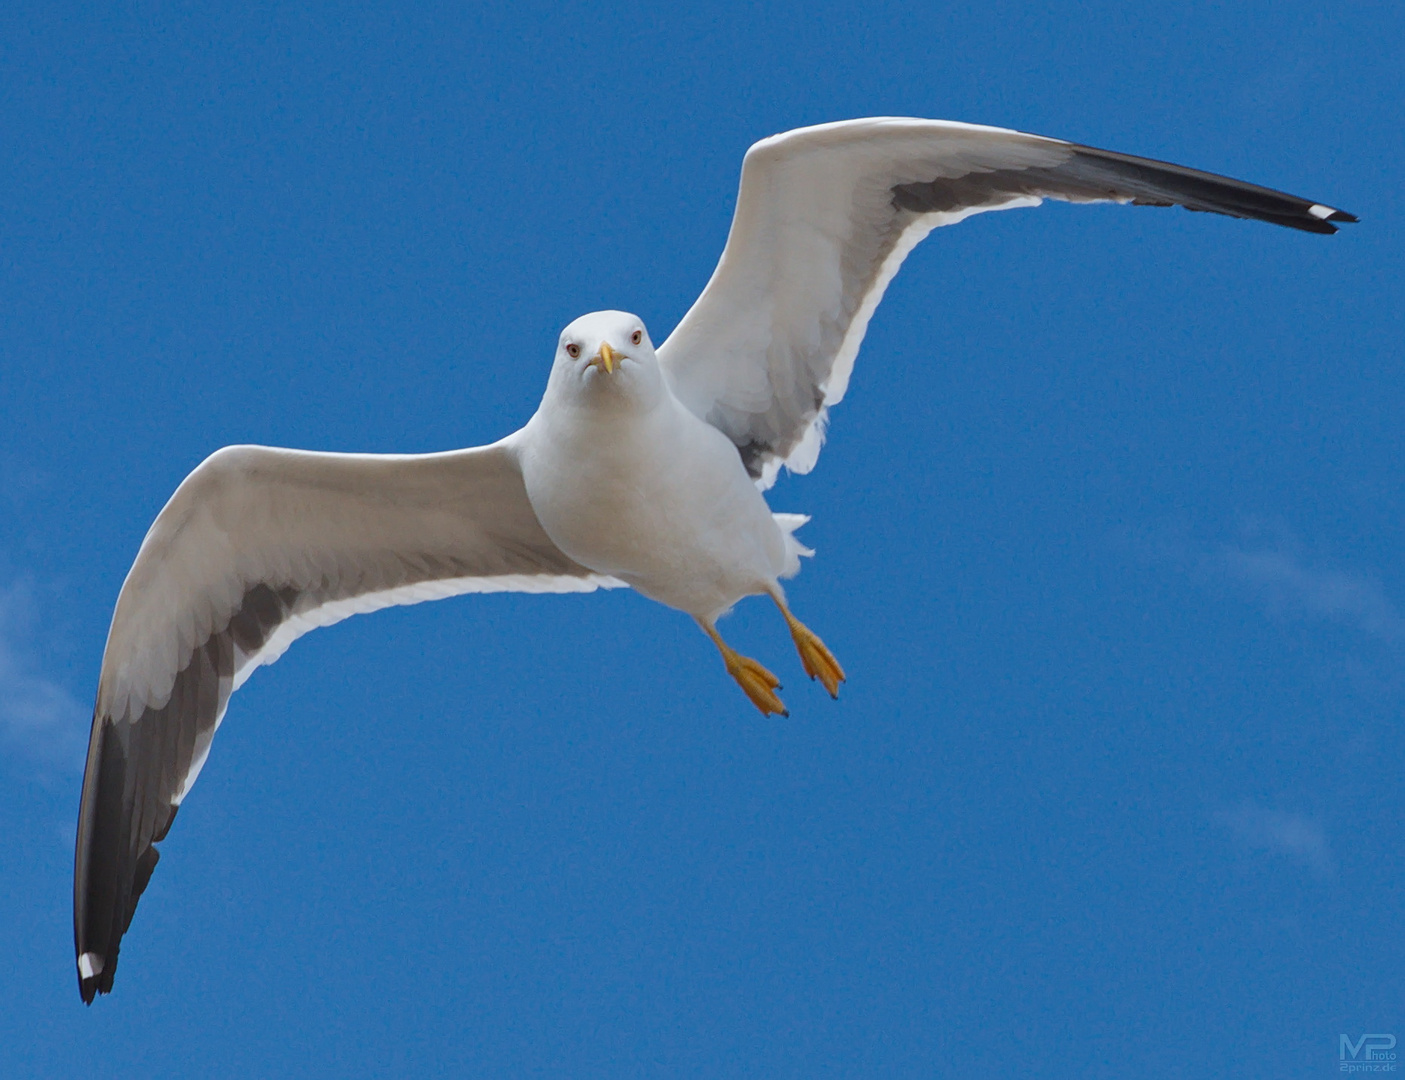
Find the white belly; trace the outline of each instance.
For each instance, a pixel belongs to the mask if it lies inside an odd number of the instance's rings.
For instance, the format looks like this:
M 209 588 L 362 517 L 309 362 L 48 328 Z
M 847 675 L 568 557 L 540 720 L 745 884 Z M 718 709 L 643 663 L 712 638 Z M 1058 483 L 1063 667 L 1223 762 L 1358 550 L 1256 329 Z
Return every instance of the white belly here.
M 528 496 L 548 536 L 571 558 L 597 572 L 619 577 L 649 597 L 707 620 L 715 617 L 742 598 L 771 588 L 787 568 L 787 538 L 744 469 L 736 449 L 725 436 L 671 400 L 644 413 L 599 414 L 576 410 L 536 416 L 523 432 L 522 465 Z

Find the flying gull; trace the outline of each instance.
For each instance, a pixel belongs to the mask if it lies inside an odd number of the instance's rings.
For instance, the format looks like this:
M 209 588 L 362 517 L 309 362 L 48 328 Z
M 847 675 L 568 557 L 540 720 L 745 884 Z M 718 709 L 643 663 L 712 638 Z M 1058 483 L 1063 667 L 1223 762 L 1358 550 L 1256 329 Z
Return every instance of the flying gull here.
M 803 128 L 760 141 L 745 156 L 734 219 L 721 259 L 700 298 L 657 349 L 640 318 L 617 310 L 584 315 L 562 331 L 540 407 L 524 427 L 492 445 L 425 455 L 363 455 L 237 445 L 216 451 L 183 481 L 148 531 L 118 598 L 102 663 L 81 800 L 75 860 L 75 946 L 82 1000 L 111 991 L 120 943 L 159 857 L 158 848 L 205 761 L 230 697 L 259 665 L 272 663 L 302 634 L 361 612 L 469 593 L 504 591 L 563 593 L 627 586 L 693 617 L 719 650 L 727 670 L 762 714 L 786 714 L 773 673 L 727 646 L 715 626 L 720 615 L 745 596 L 769 594 L 788 625 L 805 671 L 834 697 L 846 674 L 821 640 L 790 612 L 780 584 L 809 552 L 792 535 L 804 517 L 771 513 L 763 495 L 782 467 L 805 474 L 817 463 L 829 407 L 842 400 L 869 320 L 904 258 L 930 231 L 982 212 L 1038 205 L 1043 199 L 1177 206 L 1326 234 L 1356 217 L 1330 206 L 1198 170 L 999 128 L 918 119 L 872 118 Z

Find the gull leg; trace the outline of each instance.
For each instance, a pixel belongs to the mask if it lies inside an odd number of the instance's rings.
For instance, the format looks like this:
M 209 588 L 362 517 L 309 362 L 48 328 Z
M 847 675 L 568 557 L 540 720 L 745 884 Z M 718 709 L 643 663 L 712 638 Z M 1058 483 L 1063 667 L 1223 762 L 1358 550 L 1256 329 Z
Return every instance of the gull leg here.
M 785 618 L 806 673 L 813 679 L 818 678 L 832 698 L 837 699 L 839 684 L 847 679 L 839 663 L 817 635 L 797 619 L 790 611 L 782 595 L 775 590 L 769 593 Z
M 751 701 L 764 715 L 777 714 L 789 717 L 788 711 L 774 691 L 781 686 L 777 677 L 757 661 L 738 653 L 725 643 L 712 623 L 697 619 L 698 623 L 716 645 L 723 658 L 728 674 L 732 676 Z

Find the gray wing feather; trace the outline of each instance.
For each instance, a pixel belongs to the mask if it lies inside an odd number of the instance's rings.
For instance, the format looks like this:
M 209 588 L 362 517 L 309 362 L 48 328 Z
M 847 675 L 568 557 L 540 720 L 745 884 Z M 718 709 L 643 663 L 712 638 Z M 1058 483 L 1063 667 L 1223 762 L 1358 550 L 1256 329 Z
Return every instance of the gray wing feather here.
M 545 535 L 527 499 L 511 439 L 492 446 L 444 454 L 407 456 L 321 454 L 261 447 L 230 447 L 216 453 L 185 479 L 152 526 L 118 598 L 100 678 L 80 808 L 75 861 L 74 917 L 80 992 L 85 1002 L 111 989 L 120 943 L 160 855 L 157 849 L 203 764 L 231 694 L 258 665 L 273 662 L 300 633 L 362 611 L 476 591 L 572 592 L 619 585 L 571 561 Z
M 1071 156 L 1058 166 L 993 171 L 963 177 L 894 185 L 894 207 L 919 213 L 948 212 L 966 207 L 998 204 L 1013 195 L 1049 198 L 1072 202 L 1116 202 L 1150 206 L 1181 206 L 1187 209 L 1261 221 L 1319 234 L 1335 234 L 1338 224 L 1358 221 L 1354 215 L 1265 187 L 1153 159 L 1141 158 L 1076 144 L 1067 144 Z
M 1357 220 L 1346 212 L 1281 192 L 1181 166 L 998 128 L 905 118 L 872 118 L 794 130 L 757 143 L 746 156 L 733 224 L 721 259 L 705 290 L 658 352 L 675 392 L 693 411 L 732 438 L 752 476 L 768 487 L 783 464 L 800 473 L 812 469 L 821 446 L 827 409 L 841 400 L 870 317 L 905 257 L 932 229 L 986 211 L 1036 205 L 1044 199 L 1185 207 L 1320 233 L 1335 233 L 1337 224 Z

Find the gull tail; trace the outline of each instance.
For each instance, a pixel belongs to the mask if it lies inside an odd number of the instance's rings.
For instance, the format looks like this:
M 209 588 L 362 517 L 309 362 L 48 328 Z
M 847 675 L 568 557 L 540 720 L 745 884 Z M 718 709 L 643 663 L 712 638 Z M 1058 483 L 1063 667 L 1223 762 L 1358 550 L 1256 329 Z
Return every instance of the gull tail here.
M 807 523 L 810 519 L 809 515 L 782 513 L 773 513 L 773 519 L 782 531 L 785 544 L 785 566 L 779 576 L 784 579 L 794 577 L 800 571 L 800 557 L 812 557 L 815 552 L 798 541 L 793 534 L 800 527 Z

